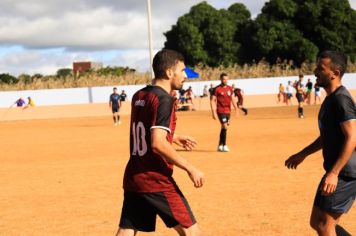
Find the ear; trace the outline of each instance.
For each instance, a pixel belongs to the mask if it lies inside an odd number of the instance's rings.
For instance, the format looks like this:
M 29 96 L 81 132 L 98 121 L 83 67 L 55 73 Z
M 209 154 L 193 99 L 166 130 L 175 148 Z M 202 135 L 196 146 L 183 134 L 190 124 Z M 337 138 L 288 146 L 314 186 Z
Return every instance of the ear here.
M 174 75 L 174 71 L 170 68 L 166 70 L 166 75 L 168 79 L 172 78 Z
M 337 69 L 332 71 L 333 75 L 332 73 L 332 79 L 339 78 L 340 78 L 341 72 L 340 74 L 340 70 Z

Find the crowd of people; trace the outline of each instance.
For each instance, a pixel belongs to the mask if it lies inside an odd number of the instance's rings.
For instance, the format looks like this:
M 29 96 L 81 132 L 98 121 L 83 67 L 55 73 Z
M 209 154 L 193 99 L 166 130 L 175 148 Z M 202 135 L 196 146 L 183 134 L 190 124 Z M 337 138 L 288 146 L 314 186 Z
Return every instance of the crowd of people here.
M 312 104 L 313 97 L 314 99 L 313 104 L 320 104 L 321 102 L 321 92 L 320 87 L 316 82 L 313 86 L 313 84 L 309 78 L 304 86 L 303 81 L 304 75 L 300 74 L 299 76 L 299 80 L 293 81 L 295 82 L 289 81 L 288 82 L 285 86 L 281 83 L 279 85 L 277 97 L 277 101 L 278 103 L 282 102 L 287 104 L 285 105 L 293 105 L 292 102 L 291 97 L 292 99 L 294 93 L 300 97 L 301 98 L 297 100 L 302 100 L 306 102 L 308 105 Z M 314 89 L 314 94 L 313 92 Z

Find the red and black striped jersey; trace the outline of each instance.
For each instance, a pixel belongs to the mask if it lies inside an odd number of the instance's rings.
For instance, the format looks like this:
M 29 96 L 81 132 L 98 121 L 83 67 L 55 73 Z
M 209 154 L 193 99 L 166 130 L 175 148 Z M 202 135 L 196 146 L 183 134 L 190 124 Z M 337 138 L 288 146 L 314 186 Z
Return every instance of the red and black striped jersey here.
M 157 192 L 174 189 L 176 185 L 172 177 L 173 169 L 173 164 L 169 163 L 162 157 L 152 151 L 151 144 L 151 130 L 157 128 L 167 130 L 167 140 L 172 143 L 176 122 L 176 118 L 174 102 L 174 98 L 159 86 L 147 86 L 134 94 L 131 106 L 130 141 L 130 158 L 125 170 L 124 181 L 124 188 L 126 191 L 139 192 Z
M 227 85 L 226 86 L 222 86 L 221 84 L 214 88 L 214 96 L 216 96 L 217 102 L 217 113 L 222 114 L 220 113 L 227 114 L 231 113 L 231 104 L 233 93 L 233 91 L 231 87 Z

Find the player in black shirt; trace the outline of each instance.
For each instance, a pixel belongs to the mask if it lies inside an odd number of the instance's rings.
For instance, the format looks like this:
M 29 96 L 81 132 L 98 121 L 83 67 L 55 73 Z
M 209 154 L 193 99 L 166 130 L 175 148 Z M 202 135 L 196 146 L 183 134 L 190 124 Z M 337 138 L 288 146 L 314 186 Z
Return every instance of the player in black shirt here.
M 117 88 L 115 87 L 113 88 L 113 92 L 110 96 L 109 102 L 109 106 L 112 110 L 114 123 L 115 127 L 117 124 L 121 124 L 120 118 L 119 111 L 121 105 L 120 96 L 117 92 Z
M 325 89 L 327 96 L 322 105 L 318 116 L 320 135 L 315 141 L 301 151 L 293 155 L 286 160 L 285 164 L 288 168 L 295 169 L 309 155 L 321 149 L 323 154 L 325 174 L 322 179 L 318 187 L 310 220 L 311 227 L 317 231 L 319 235 L 342 235 L 338 233 L 345 232 L 345 230 L 337 224 L 343 214 L 347 212 L 351 207 L 356 197 L 356 155 L 355 151 L 356 141 L 356 113 L 355 104 L 350 94 L 345 87 L 342 86 L 341 79 L 347 67 L 347 60 L 346 56 L 340 53 L 331 51 L 324 51 L 319 56 L 316 68 L 314 72 L 317 78 L 316 83 Z

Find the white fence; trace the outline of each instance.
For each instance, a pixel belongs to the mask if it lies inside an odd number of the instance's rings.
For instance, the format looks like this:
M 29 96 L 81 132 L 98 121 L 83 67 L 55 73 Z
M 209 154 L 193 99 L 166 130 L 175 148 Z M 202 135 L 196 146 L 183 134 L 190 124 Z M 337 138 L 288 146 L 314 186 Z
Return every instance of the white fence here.
M 37 106 L 59 105 L 78 104 L 101 103 L 105 103 L 109 101 L 109 97 L 112 92 L 113 85 L 109 87 L 98 87 L 82 88 L 60 89 L 34 90 L 12 91 L 0 92 L 0 107 L 9 107 L 20 97 L 26 98 L 30 96 L 35 102 Z M 243 89 L 246 96 L 247 95 L 276 94 L 280 83 L 286 85 L 290 81 L 294 81 L 298 79 L 297 75 L 292 77 L 282 77 L 266 78 L 246 79 L 230 80 L 229 85 L 235 84 L 235 86 Z M 185 89 L 191 86 L 195 95 L 200 96 L 206 84 L 210 88 L 210 84 L 217 85 L 221 81 L 217 80 L 215 81 L 207 81 L 197 82 L 189 81 L 185 83 L 184 87 Z M 356 89 L 356 73 L 350 73 L 344 75 L 342 83 L 349 89 Z M 130 100 L 134 93 L 139 89 L 146 85 L 128 85 L 126 86 L 117 86 L 119 93 L 123 90 L 125 90 L 128 100 Z M 306 75 L 304 78 L 304 84 L 310 78 L 313 83 L 315 83 L 315 77 L 312 75 Z

